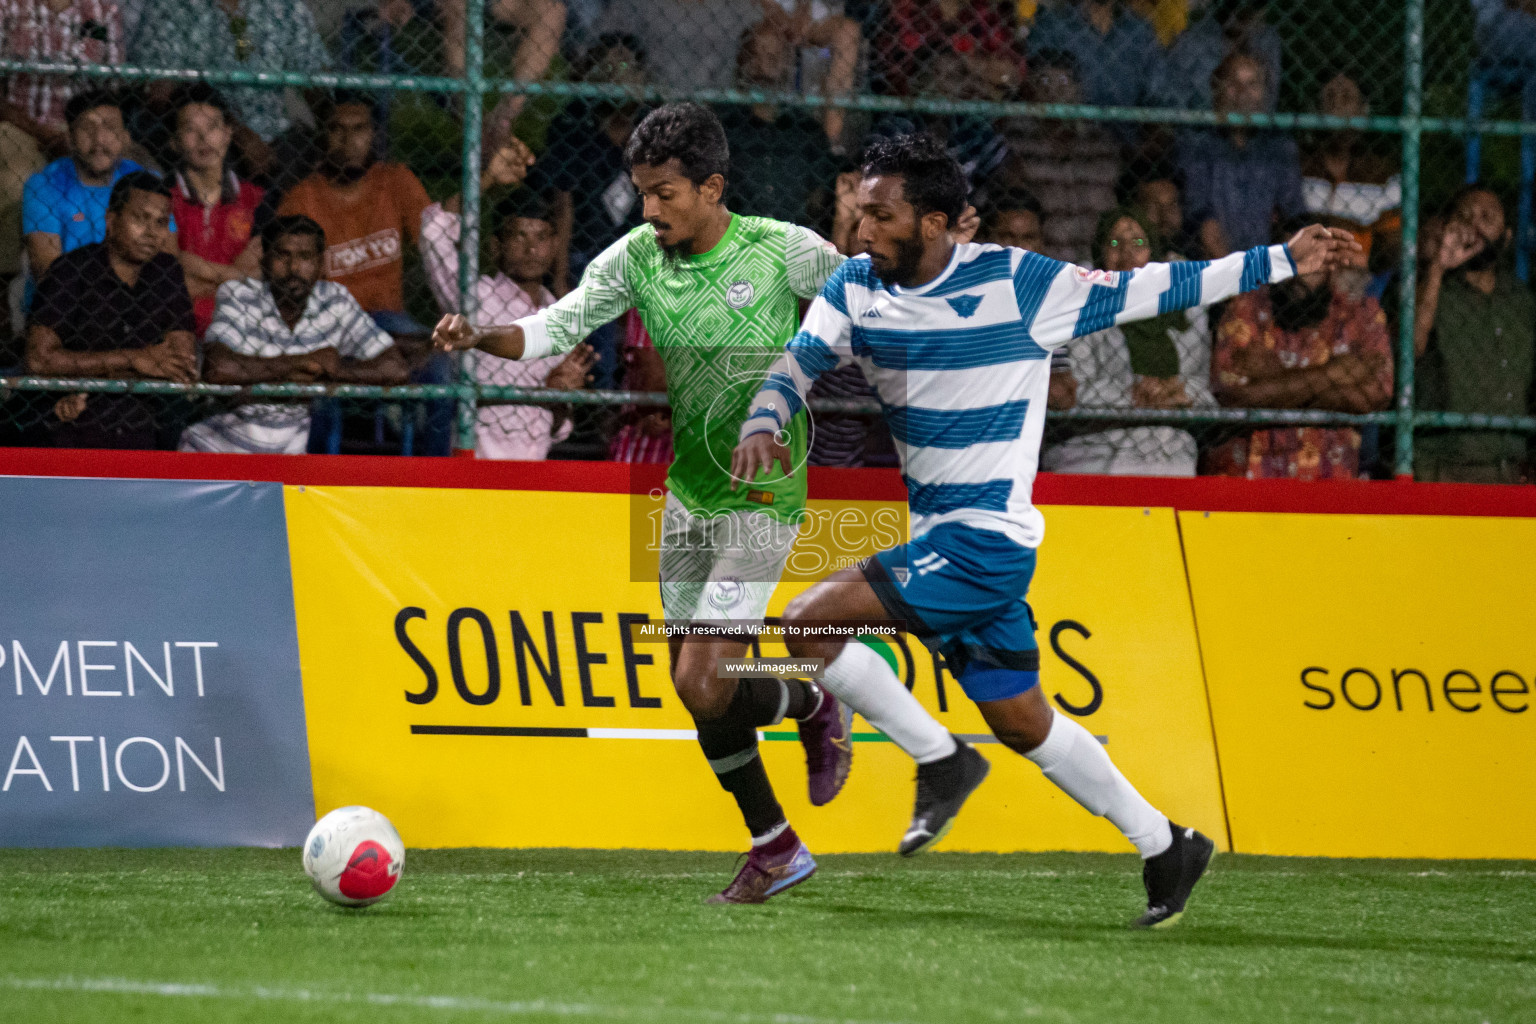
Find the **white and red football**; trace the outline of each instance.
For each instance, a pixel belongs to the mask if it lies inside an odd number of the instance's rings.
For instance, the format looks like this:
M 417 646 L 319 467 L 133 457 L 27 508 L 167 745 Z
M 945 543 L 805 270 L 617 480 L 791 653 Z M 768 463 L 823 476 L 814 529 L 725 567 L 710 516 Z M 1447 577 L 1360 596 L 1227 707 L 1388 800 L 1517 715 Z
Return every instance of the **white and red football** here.
M 367 807 L 349 806 L 331 811 L 317 822 L 306 839 L 303 854 L 303 866 L 318 893 L 328 900 L 341 906 L 358 907 L 370 905 L 387 895 L 397 884 L 404 866 L 405 848 L 397 831 L 385 816 Z

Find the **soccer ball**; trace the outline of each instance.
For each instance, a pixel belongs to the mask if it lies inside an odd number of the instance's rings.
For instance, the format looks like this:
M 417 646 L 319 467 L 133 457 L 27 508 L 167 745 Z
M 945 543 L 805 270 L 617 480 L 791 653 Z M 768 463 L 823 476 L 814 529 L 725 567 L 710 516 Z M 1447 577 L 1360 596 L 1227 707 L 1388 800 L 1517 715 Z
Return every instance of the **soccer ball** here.
M 317 822 L 306 839 L 303 854 L 303 866 L 318 893 L 326 899 L 341 906 L 360 907 L 375 903 L 394 888 L 403 869 L 405 848 L 396 830 L 384 815 L 364 806 L 348 806 L 331 811 Z

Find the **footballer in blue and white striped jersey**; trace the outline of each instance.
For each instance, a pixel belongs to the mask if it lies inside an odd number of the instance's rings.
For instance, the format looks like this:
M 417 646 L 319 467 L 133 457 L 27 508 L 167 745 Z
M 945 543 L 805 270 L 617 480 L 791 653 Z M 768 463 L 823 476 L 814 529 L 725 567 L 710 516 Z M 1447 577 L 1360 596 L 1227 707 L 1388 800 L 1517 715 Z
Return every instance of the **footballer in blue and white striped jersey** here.
M 1000 532 L 1019 545 L 1036 548 L 1043 539 L 1044 521 L 1031 502 L 1049 390 L 1051 352 L 1074 338 L 1169 311 L 1207 304 L 1293 276 L 1296 267 L 1285 245 L 1256 248 L 1214 261 L 1153 264 L 1128 272 L 1087 270 L 1021 249 L 969 243 L 955 246 L 948 266 L 934 279 L 912 289 L 882 282 L 867 256 L 852 258 L 833 273 L 780 360 L 771 369 L 741 429 L 741 437 L 782 428 L 801 409 L 812 382 L 844 361 L 855 361 L 877 391 L 899 455 L 908 491 L 914 537 L 949 521 Z
M 793 657 L 824 659 L 823 685 L 851 705 L 874 681 L 895 679 L 889 667 L 863 644 L 818 636 L 815 627 L 826 621 L 861 627 L 896 620 L 939 656 L 1001 743 L 1039 765 L 1047 778 L 1090 812 L 1108 818 L 1143 856 L 1147 907 L 1137 927 L 1165 927 L 1177 921 L 1215 846 L 1194 828 L 1174 825 L 1130 784 L 1095 738 L 1069 716 L 1058 715 L 1041 694 L 1035 620 L 1027 601 L 1045 521 L 1031 501 L 1050 383 L 1050 353 L 1074 338 L 1134 320 L 1213 301 L 1359 256 L 1359 246 L 1343 232 L 1312 225 L 1283 246 L 1259 247 L 1209 262 L 1154 264 L 1123 272 L 1086 270 L 1018 248 L 951 243 L 945 231 L 964 207 L 966 184 L 959 167 L 935 139 L 918 134 L 875 142 L 866 158 L 859 190 L 859 240 L 870 254 L 846 261 L 830 278 L 755 397 L 732 460 L 732 475 L 745 482 L 789 453 L 779 438 L 817 378 L 847 360 L 857 364 L 876 390 L 898 451 L 909 496 L 913 539 L 838 572 L 791 599 L 780 618 Z M 937 843 L 988 771 L 988 760 L 957 738 L 953 755 L 918 764 L 918 800 L 899 851 L 913 854 Z

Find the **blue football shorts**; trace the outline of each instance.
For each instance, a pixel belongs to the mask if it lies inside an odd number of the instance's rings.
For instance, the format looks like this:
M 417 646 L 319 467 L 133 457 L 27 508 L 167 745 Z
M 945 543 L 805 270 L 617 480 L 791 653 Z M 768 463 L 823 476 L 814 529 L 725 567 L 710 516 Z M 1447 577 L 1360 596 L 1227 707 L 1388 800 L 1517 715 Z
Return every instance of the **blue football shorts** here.
M 910 542 L 879 553 L 861 563 L 862 571 L 891 617 L 899 621 L 929 649 L 940 654 L 969 698 L 978 702 L 1003 700 L 1020 694 L 1039 684 L 1039 656 L 1034 615 L 1025 598 L 1036 566 L 1036 550 L 1015 543 L 999 532 L 946 522 Z

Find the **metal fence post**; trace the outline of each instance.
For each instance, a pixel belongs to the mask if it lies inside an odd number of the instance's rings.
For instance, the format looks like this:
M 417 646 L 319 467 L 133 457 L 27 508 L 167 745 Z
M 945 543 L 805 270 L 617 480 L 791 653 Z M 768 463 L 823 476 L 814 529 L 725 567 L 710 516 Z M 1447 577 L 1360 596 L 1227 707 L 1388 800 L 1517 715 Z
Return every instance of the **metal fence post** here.
M 1402 241 L 1399 304 L 1400 311 L 1396 384 L 1396 412 L 1395 477 L 1411 480 L 1413 472 L 1414 388 L 1417 260 L 1420 196 L 1420 164 L 1422 133 L 1424 0 L 1406 0 L 1404 38 L 1405 78 L 1402 185 Z
M 465 90 L 463 94 L 463 130 L 461 190 L 461 224 L 458 273 L 459 309 L 472 324 L 479 316 L 477 292 L 481 218 L 480 186 L 484 96 L 486 90 L 484 74 L 484 0 L 467 0 L 465 51 Z M 458 355 L 457 448 L 461 453 L 473 453 L 476 447 L 476 397 L 470 352 Z

